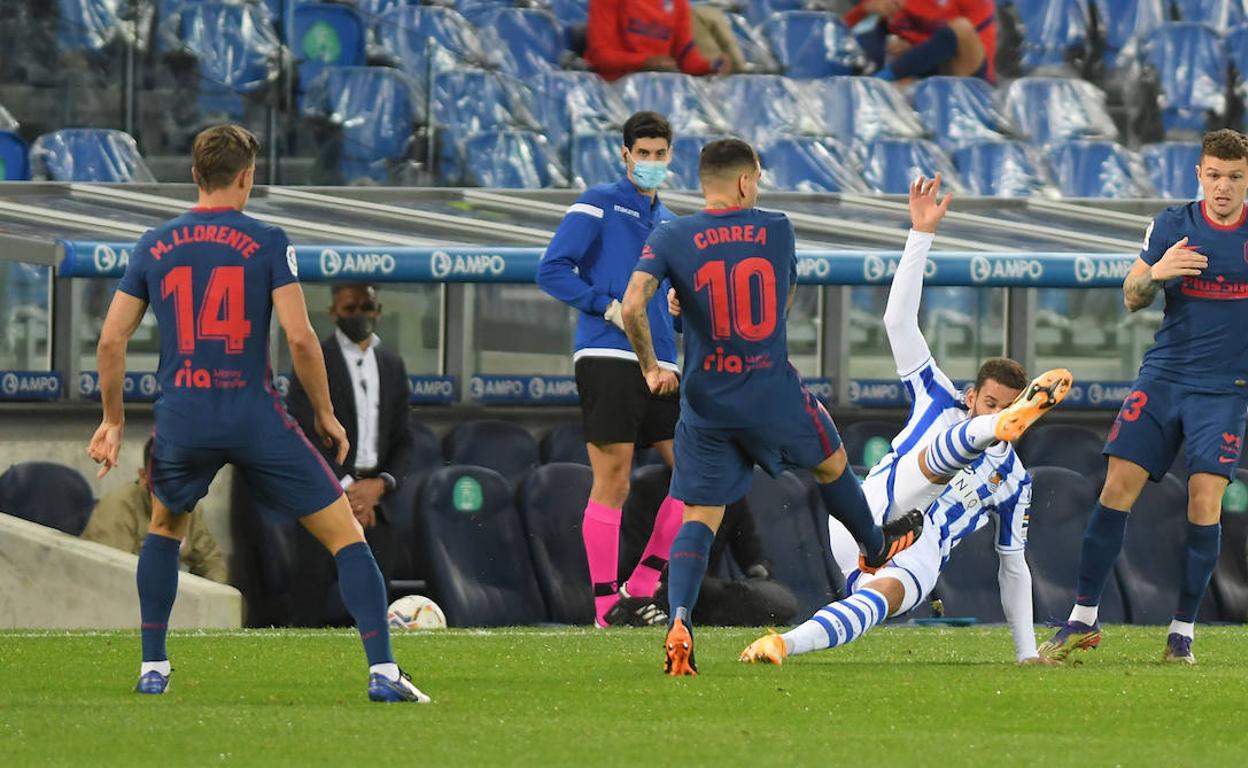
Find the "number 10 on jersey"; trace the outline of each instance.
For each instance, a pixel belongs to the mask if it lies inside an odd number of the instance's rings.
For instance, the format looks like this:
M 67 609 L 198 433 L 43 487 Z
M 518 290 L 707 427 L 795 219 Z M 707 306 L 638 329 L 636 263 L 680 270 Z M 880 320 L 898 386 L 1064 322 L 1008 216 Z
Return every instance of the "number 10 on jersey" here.
M 694 287 L 697 292 L 709 288 L 710 311 L 713 339 L 732 339 L 734 329 L 738 338 L 755 342 L 765 340 L 774 332 L 778 318 L 774 268 L 769 260 L 759 257 L 752 257 L 735 264 L 729 276 L 725 260 L 708 261 L 695 273 Z

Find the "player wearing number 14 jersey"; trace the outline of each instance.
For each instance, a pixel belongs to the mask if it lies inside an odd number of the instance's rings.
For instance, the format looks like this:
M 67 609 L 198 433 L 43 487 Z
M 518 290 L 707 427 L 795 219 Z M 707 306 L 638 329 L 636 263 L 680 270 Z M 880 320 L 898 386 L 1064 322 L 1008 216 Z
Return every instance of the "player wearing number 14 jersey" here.
M 336 443 L 340 463 L 348 451 L 345 432 L 333 414 L 320 345 L 310 325 L 298 280 L 295 253 L 283 231 L 241 213 L 252 188 L 258 145 L 254 136 L 238 126 L 219 126 L 200 133 L 193 147 L 193 174 L 199 189 L 199 206 L 143 235 L 136 245 L 101 332 L 98 353 L 104 418 L 87 451 L 105 474 L 118 463 L 123 421 L 121 390 L 127 342 L 150 305 L 162 339 L 158 378 L 163 392 L 155 407 L 155 434 L 147 475 L 153 496 L 152 522 L 140 552 L 137 571 L 143 656 L 137 693 L 164 694 L 172 672 L 166 649 L 167 626 L 177 591 L 179 550 L 195 507 L 224 463 L 240 468 L 254 492 L 270 507 L 300 522 L 335 555 L 343 601 L 357 622 L 370 666 L 369 695 L 373 701 L 429 701 L 395 665 L 388 634 L 386 592 L 378 567 L 333 473 L 286 411 L 272 385 L 268 357 L 270 319 L 275 308 L 291 348 L 295 370 L 315 406 L 317 431 L 327 446 Z
M 683 523 L 672 546 L 669 561 L 669 622 L 666 670 L 671 675 L 696 674 L 690 618 L 705 571 L 707 556 L 726 504 L 747 494 L 755 463 L 773 475 L 789 467 L 812 468 L 828 510 L 843 523 L 859 543 L 868 564 L 877 567 L 915 542 L 922 530 L 922 513 L 913 511 L 882 527 L 877 526 L 855 476 L 846 470 L 847 458 L 834 424 L 823 406 L 804 388 L 788 357 L 785 317 L 796 290 L 795 230 L 783 214 L 755 209 L 760 169 L 754 148 L 737 138 L 712 141 L 701 150 L 699 169 L 707 209 L 660 225 L 649 237 L 623 300 L 625 327 L 650 388 L 659 395 L 677 389 L 677 377 L 657 364 L 645 306 L 665 278 L 670 280 L 683 311 L 685 362 L 680 418 L 676 430 L 671 496 L 685 503 Z

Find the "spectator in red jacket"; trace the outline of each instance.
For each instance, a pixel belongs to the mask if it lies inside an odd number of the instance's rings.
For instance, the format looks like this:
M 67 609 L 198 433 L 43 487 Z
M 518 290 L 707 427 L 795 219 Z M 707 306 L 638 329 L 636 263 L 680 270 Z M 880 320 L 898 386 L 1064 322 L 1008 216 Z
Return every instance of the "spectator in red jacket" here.
M 877 76 L 890 81 L 935 75 L 976 76 L 994 83 L 997 28 L 994 0 L 860 0 L 844 19 L 848 26 L 854 27 L 872 15 L 878 16 L 880 23 L 858 38 L 865 51 L 881 68 Z
M 726 57 L 709 63 L 696 47 L 693 41 L 689 0 L 590 0 L 585 58 L 593 69 L 608 81 L 630 73 L 640 71 L 684 72 L 692 75 L 727 74 L 732 68 Z

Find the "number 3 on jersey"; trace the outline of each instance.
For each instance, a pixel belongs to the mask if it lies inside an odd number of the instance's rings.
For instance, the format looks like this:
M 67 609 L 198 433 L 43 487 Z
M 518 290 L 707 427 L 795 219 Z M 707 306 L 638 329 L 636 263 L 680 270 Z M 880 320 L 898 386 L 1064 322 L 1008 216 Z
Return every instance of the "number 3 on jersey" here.
M 192 270 L 191 266 L 178 266 L 170 270 L 163 278 L 161 284 L 162 299 L 173 296 L 179 353 L 193 355 L 197 340 L 223 340 L 228 354 L 238 354 L 244 352 L 245 342 L 251 332 L 251 322 L 244 318 L 245 309 L 244 268 L 240 266 L 223 266 L 212 269 L 197 320 L 193 301 Z
M 755 342 L 765 340 L 774 332 L 777 321 L 777 303 L 774 268 L 768 260 L 760 257 L 750 257 L 733 266 L 730 282 L 724 260 L 707 261 L 695 274 L 694 288 L 697 292 L 709 287 L 710 309 L 713 338 L 718 339 L 732 338 L 734 328 L 739 338 Z M 759 301 L 756 309 L 753 301 L 756 297 Z

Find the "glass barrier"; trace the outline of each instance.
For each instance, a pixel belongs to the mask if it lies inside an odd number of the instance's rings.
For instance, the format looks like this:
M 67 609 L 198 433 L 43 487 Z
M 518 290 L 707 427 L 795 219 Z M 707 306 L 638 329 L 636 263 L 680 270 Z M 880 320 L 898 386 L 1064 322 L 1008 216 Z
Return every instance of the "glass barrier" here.
M 820 361 L 823 311 L 822 289 L 818 286 L 803 285 L 799 287 L 788 315 L 787 321 L 788 343 L 790 360 L 803 377 L 817 377 L 821 375 Z
M 1144 354 L 1152 345 L 1154 336 L 1162 320 L 1161 301 L 1150 308 L 1131 313 L 1126 311 L 1120 289 L 1036 289 L 1037 299 L 1036 325 L 1032 335 L 1037 371 L 1060 366 L 1070 368 L 1081 380 L 1130 381 L 1135 378 Z
M 0 261 L 0 370 L 51 371 L 50 317 L 51 297 L 51 267 L 28 263 Z
M 472 354 L 468 366 L 473 373 L 492 374 L 536 373 L 551 375 L 569 375 L 573 373 L 572 353 L 577 311 L 553 299 L 535 285 L 476 285 L 469 290 L 475 311 L 473 315 Z

